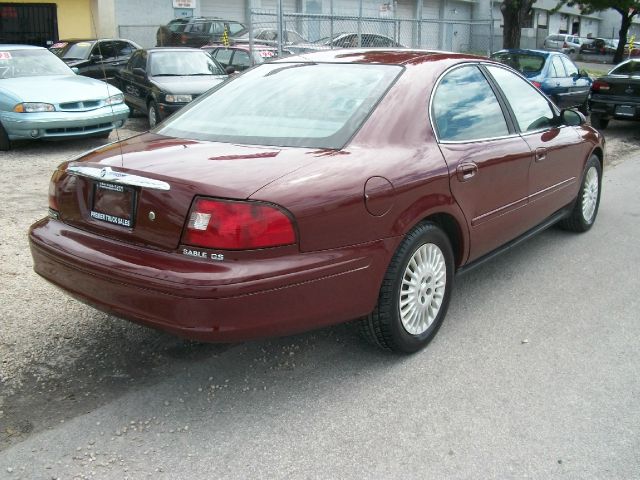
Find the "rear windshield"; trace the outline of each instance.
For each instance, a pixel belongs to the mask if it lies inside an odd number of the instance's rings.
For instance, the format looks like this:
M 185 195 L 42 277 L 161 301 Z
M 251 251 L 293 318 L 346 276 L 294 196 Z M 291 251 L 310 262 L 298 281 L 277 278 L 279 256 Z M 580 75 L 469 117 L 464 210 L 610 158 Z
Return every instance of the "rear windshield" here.
M 83 60 L 88 58 L 94 43 L 95 42 L 84 42 L 72 43 L 62 42 L 53 45 L 50 49 L 50 51 L 60 58 L 70 60 Z
M 619 75 L 632 76 L 636 77 L 640 76 L 640 62 L 634 61 L 630 61 L 620 65 L 613 69 L 608 73 L 611 75 Z
M 177 114 L 154 131 L 159 134 L 174 137 L 233 143 L 337 149 L 342 148 L 354 134 L 397 77 L 402 71 L 402 67 L 389 65 L 290 63 L 265 63 L 222 85 Z
M 537 55 L 506 52 L 497 52 L 491 56 L 491 58 L 509 66 L 528 76 L 534 75 L 540 73 L 544 66 L 546 57 Z

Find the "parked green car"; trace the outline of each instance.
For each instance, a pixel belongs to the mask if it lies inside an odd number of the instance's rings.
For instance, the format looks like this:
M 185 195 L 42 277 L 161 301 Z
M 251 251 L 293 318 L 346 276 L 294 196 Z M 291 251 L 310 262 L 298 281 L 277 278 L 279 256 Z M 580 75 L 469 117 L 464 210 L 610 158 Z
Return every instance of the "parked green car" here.
M 48 50 L 40 47 L 0 44 L 0 152 L 11 149 L 11 141 L 22 139 L 60 139 L 96 136 L 106 138 L 112 129 L 122 126 L 129 114 L 129 108 L 125 105 L 122 92 L 115 87 L 99 80 L 77 75 L 61 60 Z

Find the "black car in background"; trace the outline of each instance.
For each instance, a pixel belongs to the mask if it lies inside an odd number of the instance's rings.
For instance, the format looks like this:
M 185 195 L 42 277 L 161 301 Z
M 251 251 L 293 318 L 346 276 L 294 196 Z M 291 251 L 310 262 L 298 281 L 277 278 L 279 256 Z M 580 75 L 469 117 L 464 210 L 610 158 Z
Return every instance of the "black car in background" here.
M 621 63 L 612 69 L 607 75 L 597 78 L 592 85 L 589 106 L 591 113 L 591 123 L 595 128 L 602 129 L 606 128 L 611 118 L 622 120 L 640 120 L 640 58 L 638 59 L 630 59 Z
M 122 39 L 76 39 L 72 40 L 61 40 L 50 47 L 50 51 L 60 58 L 70 67 L 77 68 L 79 74 L 113 83 L 117 72 L 128 62 L 132 54 L 141 47 L 133 41 Z
M 223 67 L 204 50 L 188 48 L 174 48 L 166 47 L 139 50 L 133 54 L 130 60 L 118 75 L 116 84 L 125 95 L 125 101 L 132 111 L 137 110 L 146 114 L 151 127 L 181 108 L 206 91 L 225 80 L 227 76 Z
M 209 43 L 214 43 L 222 41 L 225 29 L 229 38 L 245 34 L 247 29 L 242 23 L 235 21 L 227 20 L 215 17 L 186 17 L 172 20 L 166 25 L 159 27 L 156 34 L 156 46 L 179 46 L 200 47 Z

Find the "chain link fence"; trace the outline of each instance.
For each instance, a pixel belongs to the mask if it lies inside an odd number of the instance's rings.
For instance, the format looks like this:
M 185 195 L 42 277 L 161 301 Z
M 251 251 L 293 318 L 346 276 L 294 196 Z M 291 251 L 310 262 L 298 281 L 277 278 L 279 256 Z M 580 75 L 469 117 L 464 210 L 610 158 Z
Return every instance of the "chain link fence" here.
M 361 47 L 404 47 L 440 50 L 488 55 L 493 49 L 492 21 L 488 20 L 470 20 L 466 21 L 454 20 L 383 18 L 317 14 L 287 13 L 280 15 L 273 11 L 252 9 L 250 13 L 250 41 L 256 43 L 270 43 L 295 53 L 325 49 Z M 279 36 L 280 25 L 279 18 L 282 18 L 282 40 Z

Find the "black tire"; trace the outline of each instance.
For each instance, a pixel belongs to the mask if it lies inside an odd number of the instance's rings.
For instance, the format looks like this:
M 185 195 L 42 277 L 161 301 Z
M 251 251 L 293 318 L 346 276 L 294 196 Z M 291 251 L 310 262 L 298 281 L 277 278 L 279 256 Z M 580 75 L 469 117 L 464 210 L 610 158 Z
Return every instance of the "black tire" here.
M 574 205 L 568 217 L 562 220 L 559 224 L 560 227 L 566 230 L 580 233 L 588 231 L 594 223 L 597 216 L 600 200 L 602 177 L 602 169 L 598 156 L 592 155 L 587 162 L 585 167 L 579 192 Z M 594 200 L 593 184 L 590 180 L 590 173 L 593 169 L 597 175 L 597 192 Z M 595 207 L 592 214 L 587 207 L 588 203 L 595 201 Z
M 9 151 L 11 148 L 11 142 L 3 126 L 0 123 L 0 151 Z
M 153 100 L 151 100 L 148 105 L 147 119 L 148 119 L 150 129 L 153 128 L 158 124 L 160 120 L 159 114 L 156 102 Z
M 372 313 L 360 321 L 360 330 L 364 337 L 373 344 L 383 349 L 405 353 L 413 353 L 425 347 L 432 339 L 440 328 L 447 311 L 453 287 L 454 273 L 454 257 L 450 241 L 442 229 L 430 222 L 423 222 L 407 234 L 395 253 L 384 276 L 376 307 Z M 434 244 L 443 256 L 445 279 L 441 303 L 433 321 L 425 330 L 415 334 L 410 333 L 404 325 L 400 313 L 400 304 L 403 278 L 409 274 L 407 269 L 411 259 L 421 247 L 431 248 Z M 436 292 L 434 286 L 433 295 L 430 289 L 420 293 L 414 305 L 421 301 L 422 308 L 427 308 Z M 422 288 L 435 284 L 435 273 L 425 272 L 421 282 Z M 408 299 L 408 294 L 402 296 Z
M 606 129 L 609 123 L 609 119 L 607 119 L 603 118 L 600 114 L 593 113 L 592 112 L 590 121 L 592 126 L 598 130 L 602 130 Z
M 589 115 L 588 103 L 588 99 L 589 98 L 585 99 L 583 103 L 578 107 L 578 111 L 584 115 L 586 117 L 590 116 Z

